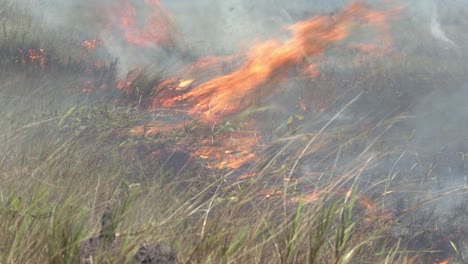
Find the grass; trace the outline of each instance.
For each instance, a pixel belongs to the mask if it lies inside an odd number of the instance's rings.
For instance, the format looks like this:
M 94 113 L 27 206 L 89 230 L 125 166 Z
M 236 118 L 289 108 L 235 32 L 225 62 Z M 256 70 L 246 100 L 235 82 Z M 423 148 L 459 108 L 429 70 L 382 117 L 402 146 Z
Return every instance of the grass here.
M 15 60 L 1 61 L 0 126 L 0 263 L 77 263 L 83 240 L 99 234 L 101 216 L 112 207 L 112 228 L 119 242 L 118 246 L 94 258 L 95 263 L 132 263 L 132 257 L 142 244 L 164 243 L 177 250 L 178 263 L 425 263 L 462 258 L 463 231 L 452 231 L 450 238 L 444 231 L 434 230 L 429 238 L 418 233 L 398 234 L 404 217 L 443 197 L 454 194 L 463 198 L 466 193 L 466 186 L 433 193 L 425 189 L 417 189 L 421 194 L 396 213 L 392 211 L 395 200 L 390 197 L 398 188 L 401 180 L 393 167 L 378 177 L 371 173 L 379 171 L 379 162 L 403 155 L 399 145 L 389 149 L 383 146 L 389 132 L 400 127 L 401 117 L 376 118 L 367 129 L 362 129 L 364 121 L 338 121 L 338 115 L 330 119 L 318 114 L 298 112 L 293 114 L 259 109 L 254 109 L 222 124 L 203 124 L 197 120 L 188 120 L 184 127 L 161 129 L 154 133 L 133 134 L 135 127 L 157 127 L 180 119 L 180 109 L 148 110 L 150 95 L 166 96 L 162 82 L 165 74 L 141 74 L 125 92 L 116 96 L 108 90 L 95 89 L 89 94 L 80 92 L 84 84 L 93 88 L 116 85 L 117 62 L 96 66 L 93 62 L 98 57 L 81 58 L 82 46 L 65 48 L 57 32 L 45 32 L 23 16 L 17 16 L 3 22 L 6 37 L 0 44 L 1 53 L 17 55 L 17 46 L 24 50 L 41 47 L 49 53 L 45 66 L 33 61 L 19 62 Z M 261 142 L 262 150 L 257 151 L 258 159 L 237 170 L 207 166 L 208 162 L 190 152 L 211 141 L 212 146 L 228 139 L 235 133 L 249 133 L 248 118 L 273 121 L 258 126 L 271 136 Z M 343 111 L 358 111 L 360 106 L 343 107 L 348 94 L 356 94 L 356 87 L 363 85 L 369 93 L 375 92 L 373 84 L 392 79 L 393 73 L 403 69 L 397 65 L 385 69 L 379 73 L 371 74 L 363 68 L 360 78 L 340 92 L 328 91 L 330 87 L 341 87 L 350 80 L 338 73 L 314 82 L 314 97 L 329 98 L 328 105 L 341 105 Z M 406 67 L 429 74 L 434 71 L 427 64 L 415 60 Z M 437 225 L 430 215 L 416 219 L 428 224 L 420 230 L 426 231 Z M 431 240 L 444 244 L 436 248 L 425 243 Z M 405 77 L 419 85 L 426 82 L 410 77 Z M 462 229 L 463 216 L 454 221 Z M 422 178 L 415 178 L 416 185 L 421 186 Z M 400 142 L 411 135 L 399 137 Z
M 94 105 L 74 105 L 43 117 L 34 118 L 25 126 L 23 122 L 8 125 L 9 130 L 2 139 L 2 169 L 1 205 L 2 211 L 2 263 L 28 263 L 38 261 L 49 263 L 70 263 L 76 260 L 80 241 L 97 231 L 100 216 L 108 204 L 120 212 L 117 230 L 126 243 L 121 252 L 112 258 L 128 258 L 143 241 L 161 241 L 178 249 L 180 263 L 240 263 L 244 262 L 313 263 L 340 263 L 373 262 L 377 256 L 369 253 L 392 252 L 392 246 L 386 248 L 381 240 L 389 227 L 387 223 L 367 225 L 365 217 L 376 218 L 355 204 L 360 194 L 343 195 L 341 190 L 367 166 L 356 161 L 350 163 L 349 175 L 321 180 L 314 183 L 321 191 L 316 199 L 308 203 L 306 188 L 311 188 L 309 182 L 302 187 L 292 183 L 287 187 L 282 183 L 284 174 L 278 166 L 290 166 L 294 160 L 266 158 L 256 178 L 243 181 L 233 180 L 228 171 L 206 169 L 196 163 L 186 170 L 175 174 L 161 165 L 164 161 L 152 160 L 151 150 L 177 144 L 177 138 L 173 134 L 147 138 L 129 138 L 123 134 L 143 119 L 141 112 L 121 107 L 108 106 L 105 101 Z M 308 155 L 337 154 L 331 135 L 323 135 L 308 151 Z M 290 138 L 290 147 L 283 152 L 290 152 L 312 135 L 300 135 Z M 259 195 L 259 190 L 276 189 L 274 196 Z M 385 255 L 384 259 L 402 257 L 394 252 L 394 256 Z M 299 197 L 296 202 L 290 201 L 295 195 Z M 9 107 L 3 111 L 15 111 Z M 320 154 L 315 153 L 321 148 Z
M 115 258 L 124 258 L 132 254 L 143 241 L 161 241 L 178 249 L 180 262 L 212 263 L 263 262 L 298 263 L 305 261 L 319 262 L 351 263 L 357 258 L 353 255 L 373 244 L 379 237 L 379 229 L 362 232 L 356 225 L 364 220 L 358 214 L 351 219 L 354 203 L 351 197 L 349 201 L 331 195 L 340 185 L 340 180 L 325 188 L 318 202 L 305 204 L 290 202 L 288 198 L 276 197 L 267 199 L 257 193 L 267 188 L 282 186 L 281 172 L 270 172 L 279 160 L 264 168 L 259 178 L 236 182 L 226 170 L 209 170 L 196 163 L 176 176 L 169 167 L 162 166 L 164 160 L 151 155 L 153 150 L 177 145 L 177 138 L 185 136 L 183 130 L 152 137 L 128 138 L 129 130 L 144 120 L 142 112 L 103 101 L 92 105 L 86 104 L 58 105 L 56 112 L 33 115 L 21 107 L 6 106 L 1 113 L 13 118 L 2 120 L 2 128 L 8 128 L 2 135 L 2 186 L 0 190 L 2 214 L 1 257 L 4 263 L 29 263 L 38 261 L 46 263 L 70 263 L 77 259 L 78 248 L 82 240 L 99 229 L 98 221 L 103 211 L 109 203 L 116 210 L 123 207 L 117 229 L 120 236 L 125 238 L 127 246 L 122 247 L 122 255 L 116 254 Z M 23 97 L 24 105 L 41 105 L 54 90 L 41 92 L 41 96 Z M 368 237 L 357 244 L 349 242 L 358 237 Z M 325 135 L 320 144 L 324 147 L 327 142 Z

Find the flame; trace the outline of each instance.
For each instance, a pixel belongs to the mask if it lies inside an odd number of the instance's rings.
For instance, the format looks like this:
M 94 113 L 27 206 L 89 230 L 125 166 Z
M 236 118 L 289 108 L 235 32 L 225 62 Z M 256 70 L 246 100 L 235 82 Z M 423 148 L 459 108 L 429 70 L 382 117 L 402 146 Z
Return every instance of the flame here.
M 309 203 L 315 201 L 319 198 L 322 193 L 323 192 L 317 191 L 308 194 L 302 197 L 293 197 L 291 200 L 294 202 Z
M 231 65 L 242 58 L 242 54 L 233 54 L 235 55 L 223 56 L 207 56 L 198 58 L 195 62 L 187 66 L 183 67 L 180 71 L 182 75 L 193 76 L 197 76 L 197 78 L 200 78 L 200 75 L 206 75 L 208 70 L 212 72 L 210 74 L 220 75 L 223 74 L 223 70 L 225 65 L 227 64 Z
M 176 38 L 176 28 L 172 18 L 168 12 L 167 13 L 158 0 L 144 0 L 145 6 L 148 10 L 148 14 L 144 14 L 127 0 L 123 0 L 122 5 L 123 6 L 119 21 L 119 26 L 123 34 L 123 36 L 128 43 L 145 46 L 151 46 L 155 45 L 160 46 L 173 46 Z M 141 22 L 142 19 L 146 21 Z
M 151 125 L 138 126 L 134 127 L 130 130 L 130 135 L 134 137 L 143 137 L 154 136 L 161 132 L 168 131 L 172 129 L 180 128 L 181 127 L 179 124 L 175 124 L 170 126 L 166 125 L 157 126 Z
M 22 64 L 33 63 L 38 63 L 42 69 L 43 68 L 46 66 L 47 59 L 45 50 L 41 48 L 37 48 L 39 49 L 29 49 L 27 53 L 27 57 L 20 60 Z M 18 49 L 19 54 L 23 53 L 23 49 Z
M 85 50 L 90 51 L 94 50 L 102 43 L 98 40 L 94 39 L 92 40 L 87 40 L 83 41 L 81 45 Z
M 289 39 L 282 41 L 274 39 L 259 43 L 246 52 L 222 57 L 204 57 L 180 70 L 183 79 L 168 78 L 155 85 L 151 92 L 152 98 L 148 105 L 154 109 L 159 107 L 172 108 L 180 107 L 182 102 L 184 108 L 189 108 L 188 113 L 193 116 L 201 116 L 202 126 L 214 128 L 221 126 L 220 119 L 241 111 L 252 105 L 256 96 L 267 96 L 275 91 L 276 83 L 283 81 L 291 73 L 303 75 L 309 78 L 315 77 L 319 74 L 315 58 L 323 54 L 325 50 L 334 44 L 344 40 L 349 36 L 353 27 L 358 23 L 369 24 L 377 29 L 383 43 L 355 46 L 360 50 L 367 52 L 378 52 L 377 46 L 386 50 L 392 45 L 387 21 L 388 13 L 373 10 L 362 4 L 351 4 L 338 14 L 331 16 L 319 16 L 292 25 L 286 28 L 290 34 Z M 145 16 L 128 0 L 122 0 L 123 6 L 122 14 L 118 22 L 126 41 L 133 44 L 146 46 L 157 45 L 169 46 L 174 44 L 177 31 L 170 15 L 165 12 L 158 0 L 144 0 L 151 14 Z M 198 147 L 190 151 L 205 161 L 208 167 L 225 168 L 238 168 L 247 161 L 256 158 L 252 150 L 258 144 L 255 132 L 242 134 L 237 131 L 198 140 Z M 131 132 L 135 136 L 157 134 L 160 129 L 149 127 L 138 127 Z M 132 79 L 120 82 L 117 86 L 125 92 L 132 92 Z M 375 209 L 372 201 L 361 198 L 359 203 L 371 212 Z M 314 193 L 304 198 L 293 198 L 293 200 L 309 202 L 316 199 L 320 193 Z M 301 99 L 300 107 L 305 111 L 307 107 Z M 209 78 L 214 73 L 216 77 L 204 81 L 200 78 Z M 140 21 L 140 16 L 147 19 L 145 24 Z M 195 86 L 195 75 L 199 84 Z
M 207 167 L 220 169 L 225 168 L 236 169 L 240 167 L 248 161 L 255 161 L 256 157 L 253 151 L 258 144 L 258 139 L 255 131 L 243 131 L 241 132 L 231 131 L 231 133 L 227 133 L 216 138 L 216 140 L 211 139 L 207 139 L 201 142 L 201 146 L 192 150 L 195 156 L 197 156 L 205 160 Z
M 193 79 L 181 79 L 167 78 L 158 83 L 153 89 L 157 94 L 157 96 L 154 96 L 151 104 L 150 108 L 155 108 L 159 107 L 168 108 L 172 108 L 177 100 L 180 93 L 185 91 L 194 81 Z
M 120 90 L 124 90 L 125 88 L 130 86 L 132 82 L 130 81 L 125 80 L 121 80 L 117 82 L 116 87 L 116 88 Z
M 356 198 L 357 203 L 361 208 L 365 209 L 368 214 L 374 216 L 376 216 L 377 207 L 374 201 L 367 197 L 362 195 L 357 195 Z M 301 197 L 295 197 L 291 198 L 291 201 L 295 202 L 310 203 L 316 201 L 320 198 L 322 194 L 325 194 L 325 191 L 318 191 L 318 190 L 307 194 Z M 331 192 L 331 194 L 340 196 L 344 196 L 347 200 L 352 194 L 352 192 L 353 191 L 349 190 L 340 189 L 335 191 Z
M 359 19 L 365 22 L 371 22 L 376 24 L 385 31 L 385 13 L 371 10 L 360 4 L 352 4 L 335 17 L 316 17 L 309 20 L 297 23 L 287 28 L 291 33 L 291 38 L 283 43 L 277 40 L 271 40 L 258 44 L 248 52 L 246 62 L 236 71 L 213 79 L 201 84 L 183 96 L 182 99 L 197 102 L 190 112 L 194 114 L 201 114 L 207 120 L 232 114 L 246 108 L 240 104 L 244 98 L 261 86 L 265 86 L 274 80 L 282 80 L 288 72 L 296 66 L 306 66 L 306 72 L 316 74 L 314 65 L 307 64 L 308 58 L 318 56 L 330 45 L 344 39 L 348 36 L 353 21 Z M 274 89 L 269 86 L 269 90 Z
M 194 81 L 193 79 L 187 79 L 189 80 L 184 80 L 180 81 L 177 87 L 178 90 L 182 90 L 186 88 L 191 85 Z
M 363 208 L 365 208 L 368 212 L 375 213 L 376 211 L 376 205 L 374 201 L 373 201 L 369 198 L 363 196 L 359 196 L 357 200 L 358 204 Z
M 266 199 L 270 199 L 280 195 L 282 194 L 282 191 L 280 191 L 275 188 L 266 188 L 268 189 L 261 190 L 259 193 L 260 196 L 266 198 Z
M 178 149 L 188 149 L 193 156 L 201 159 L 207 168 L 226 169 L 224 168 L 236 169 L 240 167 L 248 161 L 255 161 L 256 157 L 254 153 L 254 149 L 258 144 L 258 139 L 254 131 L 247 131 L 233 131 L 220 135 L 216 135 L 216 138 L 207 138 L 197 139 L 196 143 L 193 147 L 193 138 L 187 137 L 178 141 Z M 133 127 L 129 131 L 129 135 L 133 137 L 152 137 L 164 132 L 168 132 L 175 129 L 182 129 L 185 127 L 179 123 L 172 124 L 162 123 L 161 124 L 141 125 Z

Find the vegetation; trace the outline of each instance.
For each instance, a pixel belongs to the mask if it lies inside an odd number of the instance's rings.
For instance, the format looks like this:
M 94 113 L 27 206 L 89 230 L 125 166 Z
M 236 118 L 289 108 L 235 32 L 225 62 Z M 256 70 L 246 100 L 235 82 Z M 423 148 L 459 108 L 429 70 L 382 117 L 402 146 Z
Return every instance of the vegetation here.
M 383 109 L 372 117 L 372 121 L 341 120 L 339 114 L 328 116 L 295 108 L 295 113 L 273 112 L 257 106 L 221 124 L 204 124 L 196 119 L 186 120 L 183 127 L 166 128 L 172 121 L 182 119 L 179 109 L 149 110 L 147 98 L 161 92 L 164 74 L 152 69 L 136 77 L 136 82 L 124 92 L 116 90 L 118 66 L 117 61 L 95 64 L 101 59 L 78 43 L 65 46 L 73 36 L 64 36 L 59 32 L 45 31 L 23 15 L 3 17 L 3 37 L 0 41 L 0 77 L 0 206 L 0 263 L 78 263 L 83 240 L 99 234 L 101 217 L 110 207 L 113 214 L 111 228 L 120 242 L 113 250 L 94 257 L 94 263 L 132 263 L 134 254 L 142 244 L 162 243 L 176 249 L 178 263 L 442 263 L 446 260 L 466 261 L 464 212 L 467 213 L 466 201 L 460 204 L 448 228 L 434 229 L 438 222 L 425 206 L 447 196 L 466 197 L 466 185 L 433 192 L 426 186 L 418 190 L 420 195 L 403 202 L 395 193 L 402 185 L 421 186 L 430 181 L 431 175 L 404 181 L 394 168 L 381 167 L 381 163 L 405 155 L 401 147 L 411 136 L 411 131 L 400 132 L 397 141 L 388 135 L 405 119 L 397 114 L 386 116 L 391 105 L 381 105 Z M 420 78 L 402 75 L 403 67 L 392 60 L 378 72 L 374 66 L 362 67 L 355 82 L 338 91 L 349 80 L 346 74 L 333 73 L 303 86 L 314 85 L 312 97 L 336 108 L 335 113 L 360 112 L 360 106 L 390 86 L 376 87 L 376 83 L 393 83 L 395 77 L 422 88 L 417 91 L 431 91 Z M 227 140 L 234 144 L 242 144 L 231 135 L 250 132 L 249 122 L 252 118 L 259 120 L 276 120 L 258 125 L 266 134 L 255 151 L 258 158 L 237 169 L 213 165 L 212 161 L 193 154 L 195 150 Z M 428 77 L 439 71 L 416 58 L 404 66 L 411 71 Z M 399 105 L 401 114 L 418 92 L 409 91 L 408 100 Z M 425 222 L 422 226 L 411 229 L 402 221 L 420 215 L 410 223 Z M 39 60 L 29 54 L 29 50 L 41 52 Z M 356 89 L 365 84 L 365 95 Z M 383 144 L 389 141 L 396 144 L 390 148 Z M 457 75 L 449 82 L 459 83 Z

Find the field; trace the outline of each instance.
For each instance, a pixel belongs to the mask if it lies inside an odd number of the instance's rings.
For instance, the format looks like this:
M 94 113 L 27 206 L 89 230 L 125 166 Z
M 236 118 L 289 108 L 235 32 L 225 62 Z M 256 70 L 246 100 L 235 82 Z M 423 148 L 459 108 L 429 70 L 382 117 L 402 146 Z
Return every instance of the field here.
M 290 41 L 261 43 L 244 55 L 201 57 L 188 43 L 179 41 L 179 32 L 168 26 L 170 36 L 157 44 L 164 47 L 156 52 L 146 45 L 148 34 L 133 35 L 124 30 L 117 49 L 106 49 L 107 43 L 72 28 L 57 28 L 46 26 L 24 6 L 13 1 L 0 0 L 0 230 L 0 263 L 441 263 L 468 263 L 468 166 L 467 63 L 466 9 L 440 9 L 440 22 L 456 46 L 435 38 L 433 33 L 397 11 L 377 11 L 358 4 L 341 8 L 333 17 L 309 18 L 309 14 L 296 14 L 319 28 L 297 27 Z M 375 34 L 384 41 L 374 46 L 358 40 L 374 40 Z M 296 54 L 290 48 L 298 43 L 305 48 Z M 153 8 L 159 8 L 159 1 L 145 1 Z M 171 25 L 172 17 L 163 15 L 164 23 Z M 140 56 L 152 59 L 139 66 Z M 96 24 L 90 22 L 76 27 L 86 28 Z M 182 72 L 171 69 L 181 64 Z M 309 38 L 302 43 L 301 32 Z

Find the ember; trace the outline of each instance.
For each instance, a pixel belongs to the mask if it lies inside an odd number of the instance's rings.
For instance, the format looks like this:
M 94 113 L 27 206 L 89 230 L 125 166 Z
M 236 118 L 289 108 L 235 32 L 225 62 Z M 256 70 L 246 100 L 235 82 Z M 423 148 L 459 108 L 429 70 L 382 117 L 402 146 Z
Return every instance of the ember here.
M 81 46 L 88 51 L 91 51 L 96 49 L 97 47 L 101 45 L 101 42 L 98 40 L 94 39 L 92 40 L 85 40 L 82 44 Z
M 29 49 L 26 53 L 23 49 L 19 48 L 17 50 L 18 56 L 19 58 L 15 61 L 22 64 L 27 64 L 31 63 L 33 64 L 37 64 L 42 68 L 46 67 L 47 60 L 47 56 L 45 50 L 41 48 L 35 49 Z

